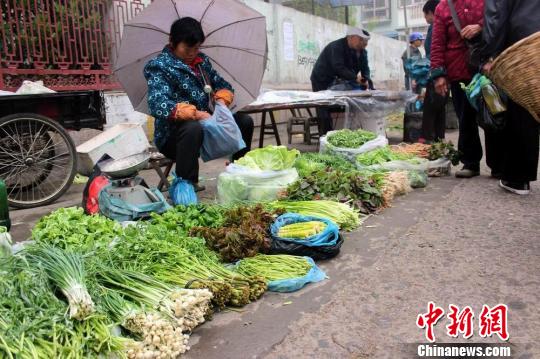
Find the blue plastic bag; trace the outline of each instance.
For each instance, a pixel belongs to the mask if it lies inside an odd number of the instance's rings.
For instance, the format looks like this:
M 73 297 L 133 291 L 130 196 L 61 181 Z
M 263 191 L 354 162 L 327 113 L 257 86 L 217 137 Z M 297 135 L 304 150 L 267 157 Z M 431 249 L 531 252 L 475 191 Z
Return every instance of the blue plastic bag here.
M 277 218 L 270 228 L 272 238 L 278 240 L 291 242 L 311 247 L 326 246 L 331 246 L 337 243 L 339 236 L 339 229 L 337 225 L 329 219 L 317 217 L 305 216 L 294 213 L 286 213 Z M 284 226 L 287 225 L 300 222 L 307 222 L 310 221 L 319 221 L 326 224 L 326 228 L 321 232 L 313 236 L 302 239 L 292 238 L 283 238 L 278 236 L 279 229 Z
M 296 291 L 300 289 L 309 283 L 314 283 L 319 282 L 326 279 L 326 275 L 324 271 L 317 266 L 313 260 L 309 257 L 303 257 L 310 263 L 311 267 L 310 271 L 306 275 L 302 277 L 287 279 L 271 281 L 268 284 L 268 290 L 274 292 L 291 292 Z
M 405 63 L 405 67 L 409 76 L 416 81 L 418 85 L 425 87 L 428 83 L 430 79 L 430 60 L 426 58 L 410 57 Z
M 174 179 L 169 189 L 170 198 L 175 205 L 185 205 L 185 206 L 199 203 L 193 186 L 190 182 L 179 177 L 178 178 L 174 172 L 173 175 Z
M 246 147 L 246 145 L 242 137 L 241 131 L 236 123 L 232 114 L 228 108 L 220 103 L 216 103 L 215 110 L 211 118 L 200 121 L 203 131 L 203 142 L 201 150 L 201 157 L 204 162 L 231 155 Z

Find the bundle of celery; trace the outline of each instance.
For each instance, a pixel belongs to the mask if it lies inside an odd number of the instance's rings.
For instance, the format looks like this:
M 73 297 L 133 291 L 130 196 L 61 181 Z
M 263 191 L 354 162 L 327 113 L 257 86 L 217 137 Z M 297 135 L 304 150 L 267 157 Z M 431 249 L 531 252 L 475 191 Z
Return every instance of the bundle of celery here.
M 359 212 L 347 204 L 334 201 L 320 200 L 315 201 L 279 201 L 271 203 L 269 207 L 276 209 L 282 209 L 287 212 L 296 213 L 308 216 L 327 218 L 335 223 L 343 230 L 352 230 L 356 228 L 360 225 L 360 221 Z
M 278 232 L 278 236 L 282 238 L 293 238 L 304 239 L 315 235 L 321 232 L 326 228 L 326 224 L 320 221 L 309 221 L 305 222 L 300 222 L 286 225 L 279 228 Z
M 84 320 L 94 312 L 94 304 L 88 292 L 85 281 L 86 277 L 82 258 L 79 254 L 67 251 L 48 245 L 34 245 L 27 248 L 25 254 L 33 266 L 43 269 L 52 283 L 62 292 L 68 301 L 70 310 L 70 317 L 79 320 Z
M 256 275 L 264 277 L 268 282 L 272 281 L 304 277 L 311 269 L 311 264 L 303 257 L 288 255 L 265 255 L 261 254 L 254 257 L 242 259 L 236 266 L 236 271 L 245 275 Z
M 260 297 L 267 288 L 263 279 L 243 276 L 225 269 L 220 262 L 217 254 L 206 247 L 204 240 L 197 238 L 189 238 L 162 225 L 153 225 L 149 224 L 137 227 L 128 227 L 123 237 L 117 241 L 113 247 L 99 254 L 100 259 L 114 266 L 121 268 L 135 270 L 171 284 L 183 287 L 196 288 L 208 288 L 213 294 L 212 303 L 220 309 L 226 305 L 243 306 Z

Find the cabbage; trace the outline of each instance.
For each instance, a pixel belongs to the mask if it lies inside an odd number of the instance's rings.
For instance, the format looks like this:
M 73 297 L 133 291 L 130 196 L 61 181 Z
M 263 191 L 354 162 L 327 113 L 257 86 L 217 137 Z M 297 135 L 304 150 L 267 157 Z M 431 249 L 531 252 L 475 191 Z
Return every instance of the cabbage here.
M 218 196 L 221 203 L 232 203 L 247 200 L 249 195 L 248 185 L 242 177 L 234 175 L 225 172 L 220 174 L 218 180 Z
M 300 153 L 297 149 L 288 150 L 286 146 L 267 146 L 267 147 L 256 149 L 249 152 L 243 157 L 234 163 L 255 170 L 271 170 L 278 171 L 292 168 L 296 159 Z

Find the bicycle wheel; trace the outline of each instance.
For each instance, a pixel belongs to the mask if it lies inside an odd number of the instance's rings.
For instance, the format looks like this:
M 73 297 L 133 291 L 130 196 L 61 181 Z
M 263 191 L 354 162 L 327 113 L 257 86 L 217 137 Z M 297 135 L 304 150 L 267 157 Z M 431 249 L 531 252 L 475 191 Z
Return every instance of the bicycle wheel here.
M 25 113 L 20 113 L 0 118 L 0 176 L 6 184 L 9 204 L 17 208 L 31 208 L 48 204 L 53 202 L 66 192 L 70 186 L 77 171 L 77 156 L 74 143 L 66 131 L 55 121 L 41 115 Z

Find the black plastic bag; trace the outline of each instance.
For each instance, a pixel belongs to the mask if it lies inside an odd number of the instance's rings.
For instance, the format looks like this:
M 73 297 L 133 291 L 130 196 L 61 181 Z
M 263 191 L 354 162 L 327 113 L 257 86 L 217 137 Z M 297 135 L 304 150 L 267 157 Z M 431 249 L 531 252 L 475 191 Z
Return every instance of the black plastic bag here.
M 478 122 L 479 126 L 485 130 L 490 131 L 499 131 L 503 130 L 506 124 L 506 112 L 503 112 L 496 115 L 491 114 L 487 105 L 484 100 L 483 96 L 479 96 L 479 103 Z
M 284 254 L 300 256 L 306 256 L 310 257 L 314 260 L 320 260 L 329 259 L 337 256 L 344 241 L 343 237 L 340 233 L 336 244 L 332 246 L 323 246 L 311 247 L 287 241 L 276 239 L 272 239 L 270 254 Z

